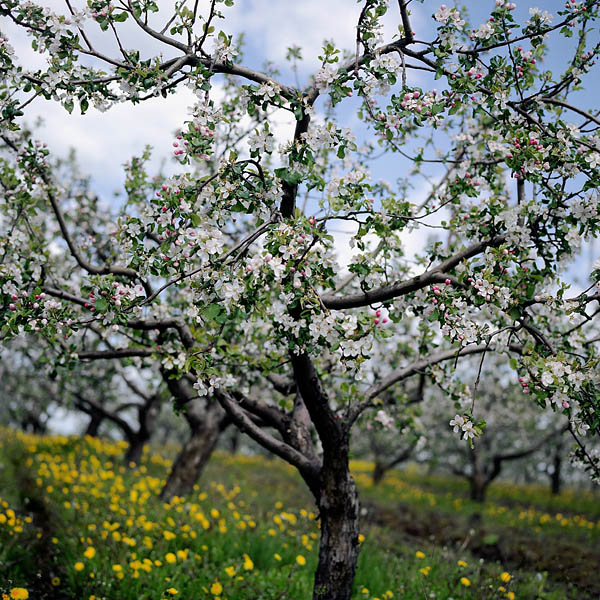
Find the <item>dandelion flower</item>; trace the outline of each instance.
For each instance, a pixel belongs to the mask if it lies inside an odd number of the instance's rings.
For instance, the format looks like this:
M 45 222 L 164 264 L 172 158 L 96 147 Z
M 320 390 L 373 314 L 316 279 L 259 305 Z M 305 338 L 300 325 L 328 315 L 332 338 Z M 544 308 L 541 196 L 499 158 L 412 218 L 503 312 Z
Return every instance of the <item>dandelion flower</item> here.
M 471 584 L 470 580 L 466 577 L 461 577 L 460 579 L 460 583 L 464 586 L 468 588 Z
M 11 589 L 10 594 L 10 598 L 13 600 L 25 600 L 29 598 L 29 593 L 27 589 L 19 587 L 16 587 Z
M 218 596 L 222 593 L 223 589 L 222 585 L 218 582 L 216 582 L 211 585 L 210 591 L 214 596 Z
M 83 554 L 84 554 L 85 557 L 89 559 L 93 559 L 96 553 L 96 552 L 95 548 L 91 547 L 86 548 L 86 549 Z
M 458 566 L 462 567 L 466 567 L 468 563 L 462 560 L 458 560 L 460 561 L 457 561 Z
M 301 566 L 303 566 L 306 564 L 306 560 L 304 556 L 302 555 L 298 555 L 296 558 L 296 562 Z
M 511 577 L 511 575 L 507 572 L 502 572 L 499 577 L 500 579 L 503 583 L 507 583 L 510 581 Z
M 74 569 L 79 572 L 80 570 L 81 572 L 84 568 L 84 563 L 79 561 L 74 564 Z
M 417 551 L 415 554 L 416 557 L 420 559 L 424 559 L 426 555 L 421 551 Z
M 165 557 L 166 562 L 171 564 L 175 563 L 177 559 L 176 558 L 175 554 L 171 552 L 170 552 L 166 554 Z

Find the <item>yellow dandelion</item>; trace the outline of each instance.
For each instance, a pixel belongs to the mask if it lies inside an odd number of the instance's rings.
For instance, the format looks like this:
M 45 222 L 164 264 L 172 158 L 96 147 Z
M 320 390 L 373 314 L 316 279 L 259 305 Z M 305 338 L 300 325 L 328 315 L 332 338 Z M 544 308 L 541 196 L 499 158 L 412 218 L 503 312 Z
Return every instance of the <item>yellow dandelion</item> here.
M 176 558 L 175 554 L 171 552 L 170 552 L 166 554 L 165 557 L 166 562 L 171 564 L 175 563 L 177 559 Z
M 90 546 L 91 547 L 86 548 L 86 549 L 83 554 L 84 554 L 85 557 L 89 559 L 93 559 L 96 553 L 96 552 L 95 548 Z
M 79 572 L 83 570 L 84 568 L 84 563 L 79 561 L 74 564 L 74 569 Z
M 468 563 L 462 560 L 458 560 L 460 561 L 457 561 L 458 566 L 462 567 L 466 567 Z
M 29 593 L 27 589 L 19 587 L 16 587 L 11 589 L 10 594 L 10 598 L 13 600 L 25 600 L 29 598 Z
M 424 559 L 426 555 L 421 551 L 416 551 L 415 556 L 420 559 Z
M 511 575 L 507 572 L 502 572 L 499 577 L 500 579 L 503 583 L 507 583 L 510 581 L 511 577 Z
M 277 561 L 281 561 L 282 559 L 282 558 L 277 552 L 276 554 L 275 552 L 274 557 Z
M 304 556 L 302 555 L 298 555 L 296 558 L 296 562 L 301 566 L 303 566 L 306 564 L 306 560 Z
M 172 596 L 174 596 L 178 594 L 180 592 L 175 588 L 172 587 L 166 590 L 166 592 Z
M 471 584 L 470 580 L 466 577 L 461 577 L 460 579 L 460 583 L 464 586 L 468 588 Z
M 507 599 L 508 600 L 515 600 L 515 593 L 513 592 L 507 592 L 505 595 L 505 596 Z
M 226 568 L 225 569 L 226 574 L 230 577 L 234 577 L 235 573 L 236 575 L 236 570 L 234 566 L 230 566 Z
M 219 596 L 222 592 L 223 590 L 223 586 L 218 582 L 216 582 L 211 585 L 210 592 L 212 594 L 215 596 Z
M 254 564 L 252 560 L 247 553 L 242 556 L 244 557 L 244 561 L 243 566 L 244 570 L 251 570 L 254 568 Z

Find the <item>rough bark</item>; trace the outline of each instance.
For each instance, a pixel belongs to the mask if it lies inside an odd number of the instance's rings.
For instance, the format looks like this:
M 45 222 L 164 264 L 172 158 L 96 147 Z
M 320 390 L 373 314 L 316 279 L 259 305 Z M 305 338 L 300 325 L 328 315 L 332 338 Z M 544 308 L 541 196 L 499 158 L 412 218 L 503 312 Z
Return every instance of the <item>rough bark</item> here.
M 316 499 L 320 513 L 321 533 L 318 564 L 315 577 L 313 600 L 350 600 L 352 593 L 352 589 L 359 552 L 359 503 L 357 490 L 349 470 L 348 457 L 348 448 L 346 444 L 335 456 L 325 456 L 320 475 L 320 497 Z
M 191 415 L 186 415 L 190 429 L 191 435 L 180 451 L 174 462 L 166 482 L 160 494 L 161 499 L 168 501 L 175 496 L 184 496 L 192 492 L 216 446 L 222 432 L 228 426 L 229 421 L 220 407 L 216 404 L 206 409 L 202 419 Z

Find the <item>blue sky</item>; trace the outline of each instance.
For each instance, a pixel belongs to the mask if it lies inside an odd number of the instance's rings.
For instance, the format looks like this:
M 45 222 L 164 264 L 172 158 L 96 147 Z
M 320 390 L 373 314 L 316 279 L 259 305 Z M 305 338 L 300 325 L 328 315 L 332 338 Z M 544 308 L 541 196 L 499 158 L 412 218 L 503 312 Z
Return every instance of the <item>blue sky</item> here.
M 71 147 L 75 148 L 83 171 L 92 175 L 95 190 L 108 201 L 114 191 L 122 188 L 123 176 L 122 164 L 133 155 L 139 155 L 147 143 L 154 147 L 153 169 L 157 169 L 165 158 L 171 169 L 177 168 L 170 159 L 173 132 L 188 118 L 187 109 L 194 99 L 187 89 L 182 90 L 167 100 L 153 99 L 136 106 L 120 105 L 103 114 L 91 108 L 86 116 L 70 115 L 56 103 L 37 98 L 28 108 L 27 120 L 31 124 L 36 117 L 44 118 L 44 125 L 36 129 L 36 136 L 48 143 L 52 152 L 64 156 Z M 294 83 L 295 76 L 283 59 L 289 45 L 301 46 L 304 60 L 299 66 L 298 75 L 301 85 L 306 85 L 319 65 L 320 44 L 324 39 L 333 40 L 338 47 L 353 50 L 355 41 L 355 27 L 362 4 L 351 0 L 239 0 L 233 8 L 221 7 L 227 18 L 216 25 L 235 36 L 245 33 L 244 63 L 259 70 L 268 60 L 280 67 L 283 82 Z M 412 24 L 418 39 L 428 40 L 435 36 L 435 23 L 431 16 L 443 2 L 425 0 L 422 4 L 412 0 Z M 19 30 L 8 23 L 2 23 L 2 28 L 9 35 L 17 53 L 25 65 L 39 65 L 44 60 L 30 50 L 30 40 Z M 394 182 L 397 173 L 407 172 L 409 163 L 397 155 L 389 155 L 372 166 L 374 179 L 382 178 Z M 157 46 L 127 22 L 123 37 L 125 48 L 138 47 L 146 56 L 159 51 L 168 56 L 171 49 Z M 572 44 L 560 36 L 554 36 L 547 67 L 553 70 L 562 69 L 570 56 Z M 466 3 L 472 26 L 476 27 L 487 20 L 494 5 L 494 0 L 478 1 L 470 0 Z M 530 7 L 537 6 L 554 14 L 564 6 L 564 2 L 552 1 L 519 3 L 514 13 L 517 22 L 526 21 Z M 595 107 L 600 87 L 594 77 L 588 77 L 589 85 L 579 95 L 579 104 L 585 107 Z M 391 0 L 389 12 L 384 19 L 386 38 L 391 40 L 400 21 L 397 3 Z M 355 113 L 356 101 L 341 103 L 337 116 L 340 124 L 350 126 L 357 125 Z M 440 81 L 434 82 L 421 72 L 410 72 L 407 83 L 427 89 L 443 87 Z M 290 139 L 294 125 L 286 114 L 278 119 L 276 133 L 280 142 Z M 115 51 L 114 42 L 101 33 L 91 22 L 92 39 L 106 52 Z M 171 0 L 160 0 L 161 11 L 154 22 L 160 28 L 170 13 L 163 11 L 173 5 Z M 58 12 L 67 12 L 64 0 L 50 0 L 40 3 Z M 426 195 L 426 184 L 420 179 L 418 194 Z M 435 177 L 443 168 L 431 168 L 430 174 Z M 317 102 L 317 111 L 323 109 L 324 99 Z M 359 135 L 366 134 L 364 127 L 358 129 Z M 599 32 L 597 28 L 593 34 L 598 42 Z

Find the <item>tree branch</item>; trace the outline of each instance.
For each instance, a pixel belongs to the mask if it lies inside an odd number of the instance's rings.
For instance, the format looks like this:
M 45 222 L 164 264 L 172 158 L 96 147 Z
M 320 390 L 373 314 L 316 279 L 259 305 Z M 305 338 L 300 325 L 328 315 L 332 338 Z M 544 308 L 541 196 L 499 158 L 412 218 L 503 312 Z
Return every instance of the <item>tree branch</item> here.
M 499 245 L 506 239 L 504 234 L 487 241 L 477 243 L 457 253 L 453 256 L 443 261 L 433 268 L 406 281 L 397 282 L 389 286 L 385 286 L 363 293 L 340 297 L 332 295 L 325 295 L 321 297 L 322 302 L 326 308 L 339 310 L 366 306 L 395 298 L 421 289 L 433 283 L 442 283 L 448 278 L 453 285 L 463 286 L 454 276 L 445 273 L 455 267 L 462 261 L 482 253 L 486 248 Z

